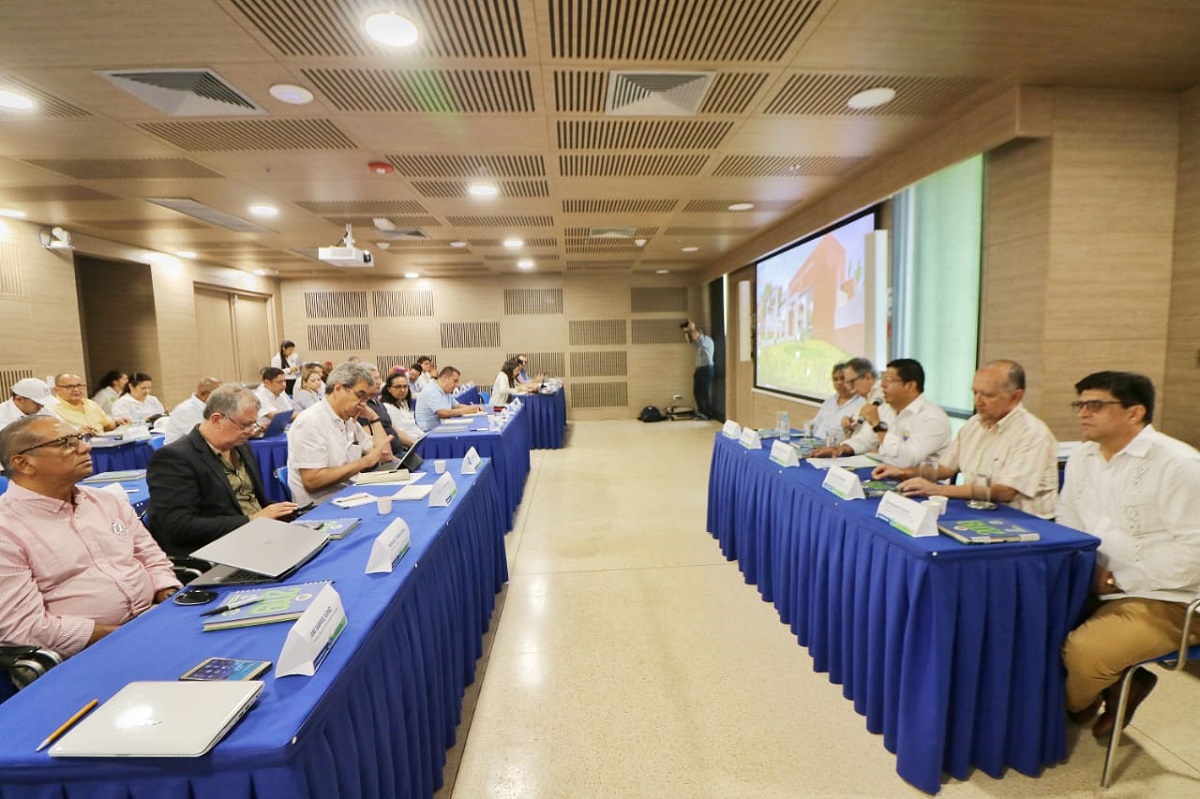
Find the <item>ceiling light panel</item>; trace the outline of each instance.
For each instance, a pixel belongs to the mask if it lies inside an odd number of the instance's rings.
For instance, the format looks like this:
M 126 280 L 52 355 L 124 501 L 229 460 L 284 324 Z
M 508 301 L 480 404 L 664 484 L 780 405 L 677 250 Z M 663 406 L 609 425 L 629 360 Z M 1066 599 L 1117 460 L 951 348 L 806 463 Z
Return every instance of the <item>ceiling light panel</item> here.
M 532 77 L 528 70 L 406 70 L 321 68 L 301 70 L 304 77 L 318 88 L 337 110 L 347 112 L 394 112 L 459 114 L 464 113 L 528 113 L 536 110 Z
M 35 107 L 27 111 L 12 110 L 0 107 L 0 114 L 5 117 L 26 116 L 58 118 L 73 117 L 91 117 L 89 112 L 14 77 L 0 75 L 0 90 L 6 90 L 34 101 Z

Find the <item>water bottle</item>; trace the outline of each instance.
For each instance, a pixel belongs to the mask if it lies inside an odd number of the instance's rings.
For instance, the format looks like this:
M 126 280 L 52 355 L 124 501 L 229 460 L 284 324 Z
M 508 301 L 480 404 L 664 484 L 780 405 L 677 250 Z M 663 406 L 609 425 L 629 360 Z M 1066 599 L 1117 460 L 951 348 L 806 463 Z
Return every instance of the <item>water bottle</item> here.
M 777 430 L 780 440 L 786 442 L 790 441 L 790 427 L 789 414 L 785 411 L 781 411 L 778 416 Z

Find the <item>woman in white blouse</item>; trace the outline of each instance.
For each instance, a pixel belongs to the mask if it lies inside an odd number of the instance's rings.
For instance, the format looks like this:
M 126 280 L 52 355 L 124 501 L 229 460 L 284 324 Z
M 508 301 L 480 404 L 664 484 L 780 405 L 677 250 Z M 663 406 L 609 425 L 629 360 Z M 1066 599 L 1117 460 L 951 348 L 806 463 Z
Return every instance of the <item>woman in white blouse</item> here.
M 125 417 L 131 419 L 134 424 L 145 424 L 153 422 L 155 418 L 166 414 L 166 410 L 158 398 L 152 395 L 152 379 L 148 374 L 136 372 L 130 376 L 125 393 L 112 404 L 114 418 Z
M 323 389 L 324 385 L 322 368 L 318 366 L 310 366 L 305 368 L 299 381 L 294 395 L 295 403 L 298 412 L 316 404 L 324 399 Z
M 520 362 L 516 359 L 508 359 L 502 366 L 495 380 L 489 400 L 492 405 L 503 405 L 508 404 L 512 397 L 519 392 L 516 374 L 520 368 Z
M 283 370 L 286 378 L 295 378 L 300 374 L 301 358 L 296 352 L 296 344 L 290 340 L 282 340 L 279 352 L 272 356 L 271 366 Z
M 100 379 L 96 392 L 92 398 L 106 414 L 113 417 L 112 408 L 113 404 L 122 394 L 128 382 L 127 374 L 118 370 L 110 370 Z
M 381 394 L 381 399 L 383 407 L 389 416 L 392 427 L 415 441 L 424 436 L 424 432 L 417 425 L 410 404 L 410 388 L 407 376 L 403 371 L 388 376 Z

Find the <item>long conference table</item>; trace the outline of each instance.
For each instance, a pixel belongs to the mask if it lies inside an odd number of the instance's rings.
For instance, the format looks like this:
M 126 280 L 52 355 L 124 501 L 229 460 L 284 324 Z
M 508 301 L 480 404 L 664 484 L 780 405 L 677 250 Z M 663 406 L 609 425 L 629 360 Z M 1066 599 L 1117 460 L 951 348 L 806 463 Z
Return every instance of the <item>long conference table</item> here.
M 813 657 L 815 671 L 827 673 L 896 758 L 898 775 L 919 789 L 936 794 L 944 773 L 965 780 L 973 766 L 998 779 L 1010 767 L 1031 777 L 1066 757 L 1064 675 L 1059 648 L 1080 618 L 1092 579 L 1097 538 L 1003 507 L 993 511 L 969 511 L 961 501 L 951 500 L 945 520 L 980 517 L 1013 522 L 1041 535 L 1038 543 L 966 545 L 943 535 L 913 539 L 874 517 L 879 500 L 844 501 L 820 487 L 825 473 L 805 463 L 785 469 L 768 460 L 769 449 L 751 450 L 717 433 L 710 470 L 707 525 L 727 559 L 736 560 L 748 584 L 754 584 Z
M 91 646 L 0 705 L 0 795 L 6 799 L 146 797 L 156 799 L 196 799 L 372 797 L 429 797 L 441 786 L 446 749 L 454 743 L 464 689 L 472 680 L 497 593 L 508 578 L 498 494 L 487 461 L 476 475 L 459 475 L 459 461 L 449 463 L 459 494 L 446 508 L 429 508 L 427 502 L 395 502 L 392 516 L 379 516 L 373 504 L 346 510 L 326 503 L 313 510 L 307 518 L 361 517 L 362 523 L 343 540 L 333 541 L 287 583 L 333 579 L 348 616 L 347 626 L 314 677 L 276 677 L 272 668 L 259 702 L 207 756 L 175 759 L 62 759 L 33 751 L 41 740 L 89 700 L 109 698 L 131 680 L 173 680 L 210 655 L 276 661 L 290 624 L 283 623 L 203 633 L 199 613 L 216 605 L 185 607 L 165 602 Z M 363 574 L 375 536 L 398 514 L 411 528 L 412 546 L 390 574 Z M 395 492 L 395 485 L 346 488 L 381 495 Z

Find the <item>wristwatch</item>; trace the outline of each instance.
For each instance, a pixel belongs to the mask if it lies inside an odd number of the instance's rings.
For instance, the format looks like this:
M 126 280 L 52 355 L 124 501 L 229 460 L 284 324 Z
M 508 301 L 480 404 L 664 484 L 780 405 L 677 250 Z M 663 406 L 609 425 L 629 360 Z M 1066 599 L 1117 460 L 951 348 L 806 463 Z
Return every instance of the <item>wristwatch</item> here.
M 872 430 L 877 433 L 887 432 L 889 428 L 886 422 L 882 421 L 872 427 Z

